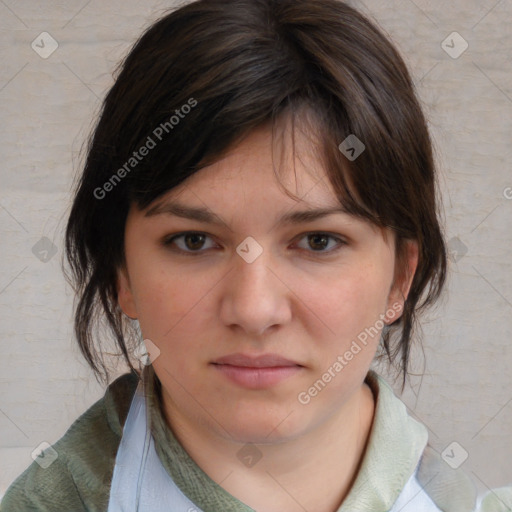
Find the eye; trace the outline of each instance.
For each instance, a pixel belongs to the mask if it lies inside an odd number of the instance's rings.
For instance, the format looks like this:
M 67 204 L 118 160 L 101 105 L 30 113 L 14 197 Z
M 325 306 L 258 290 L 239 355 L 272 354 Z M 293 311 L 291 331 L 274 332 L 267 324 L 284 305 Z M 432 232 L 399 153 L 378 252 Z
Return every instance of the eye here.
M 174 236 L 166 237 L 162 243 L 166 246 L 171 246 L 176 245 L 178 249 L 172 248 L 179 252 L 190 253 L 188 254 L 195 253 L 205 252 L 200 250 L 205 247 L 205 239 L 211 239 L 208 235 L 198 232 L 186 232 Z M 207 246 L 206 249 L 213 248 Z
M 204 233 L 191 231 L 169 236 L 163 239 L 163 245 L 170 248 L 175 251 L 190 255 L 203 253 L 207 249 L 213 249 L 215 245 L 210 237 Z M 327 233 L 317 232 L 303 234 L 300 240 L 306 240 L 307 246 L 302 248 L 311 253 L 330 254 L 340 249 L 346 242 L 340 238 Z M 206 239 L 212 241 L 209 245 L 205 243 Z M 326 250 L 330 245 L 330 249 Z
M 332 253 L 340 249 L 344 245 L 346 245 L 346 242 L 338 237 L 336 237 L 327 233 L 317 232 L 313 233 L 308 233 L 303 235 L 302 239 L 306 239 L 309 247 L 314 249 L 308 252 L 321 253 Z M 329 250 L 324 249 L 329 246 L 329 241 L 337 241 L 337 245 Z

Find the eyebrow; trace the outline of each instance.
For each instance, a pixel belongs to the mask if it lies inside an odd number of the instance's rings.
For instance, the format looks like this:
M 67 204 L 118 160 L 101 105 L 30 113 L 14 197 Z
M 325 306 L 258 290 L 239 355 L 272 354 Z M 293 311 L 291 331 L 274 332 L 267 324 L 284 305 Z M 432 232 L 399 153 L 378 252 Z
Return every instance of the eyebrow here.
M 184 205 L 178 202 L 166 202 L 162 204 L 153 206 L 145 213 L 145 217 L 150 217 L 164 214 L 197 221 L 214 225 L 221 225 L 226 226 L 226 224 L 218 215 L 203 207 L 192 207 Z M 330 215 L 339 214 L 348 214 L 346 209 L 341 205 L 337 207 L 311 209 L 300 211 L 292 211 L 284 214 L 277 220 L 277 225 L 284 225 L 297 224 L 311 222 Z

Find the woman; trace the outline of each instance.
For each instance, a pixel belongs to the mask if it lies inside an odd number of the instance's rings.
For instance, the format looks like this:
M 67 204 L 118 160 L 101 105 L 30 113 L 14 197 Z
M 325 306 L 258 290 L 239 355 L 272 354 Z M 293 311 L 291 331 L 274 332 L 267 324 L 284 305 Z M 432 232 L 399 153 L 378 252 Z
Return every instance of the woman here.
M 332 0 L 197 0 L 167 15 L 147 30 L 127 57 L 107 97 L 89 146 L 86 164 L 77 187 L 66 233 L 66 249 L 78 300 L 74 327 L 82 353 L 97 375 L 108 378 L 100 341 L 93 336 L 94 321 L 104 314 L 121 353 L 132 370 L 108 386 L 104 397 L 81 416 L 58 442 L 35 461 L 9 488 L 0 510 L 217 511 L 466 511 L 477 509 L 475 486 L 461 469 L 451 469 L 429 444 L 427 428 L 412 418 L 384 380 L 369 368 L 375 357 L 387 356 L 391 363 L 398 360 L 405 384 L 409 352 L 419 313 L 439 297 L 446 275 L 446 251 L 437 213 L 436 175 L 428 129 L 405 64 L 393 46 L 373 24 L 346 4 Z M 492 510 L 510 496 L 505 488 L 489 495 L 479 510 Z M 133 356 L 139 354 L 144 370 L 133 368 Z

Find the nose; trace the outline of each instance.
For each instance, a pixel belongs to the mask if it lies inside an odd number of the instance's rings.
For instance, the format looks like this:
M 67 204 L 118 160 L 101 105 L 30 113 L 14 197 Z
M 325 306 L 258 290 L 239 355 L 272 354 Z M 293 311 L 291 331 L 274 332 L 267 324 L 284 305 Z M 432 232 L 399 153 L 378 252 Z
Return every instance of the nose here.
M 291 318 L 291 302 L 292 293 L 280 276 L 279 268 L 276 261 L 269 252 L 265 249 L 256 259 L 250 263 L 236 253 L 234 253 L 232 269 L 226 277 L 222 291 L 220 318 L 223 323 L 231 328 L 237 328 L 253 336 L 261 336 L 271 329 L 275 329 L 289 322 Z

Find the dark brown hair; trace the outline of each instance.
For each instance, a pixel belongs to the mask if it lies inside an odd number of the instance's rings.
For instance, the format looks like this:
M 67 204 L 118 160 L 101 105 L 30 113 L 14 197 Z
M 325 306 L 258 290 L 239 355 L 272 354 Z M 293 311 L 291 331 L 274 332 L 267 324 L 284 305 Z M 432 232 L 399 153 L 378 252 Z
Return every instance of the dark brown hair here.
M 344 2 L 333 0 L 200 0 L 185 5 L 156 21 L 137 41 L 117 71 L 115 82 L 105 98 L 99 119 L 89 141 L 85 165 L 78 181 L 66 231 L 66 256 L 73 274 L 68 278 L 77 293 L 74 328 L 80 349 L 97 376 L 103 371 L 108 382 L 109 374 L 102 355 L 102 342 L 93 336 L 93 323 L 105 318 L 123 358 L 133 370 L 127 338 L 134 329 L 117 304 L 116 271 L 124 265 L 124 231 L 127 214 L 132 203 L 142 210 L 204 166 L 215 161 L 231 145 L 257 127 L 290 115 L 300 120 L 306 111 L 315 115 L 319 148 L 330 181 L 345 209 L 380 227 L 391 227 L 396 233 L 397 261 L 404 267 L 404 239 L 416 240 L 419 247 L 419 264 L 401 317 L 382 331 L 382 346 L 391 364 L 400 353 L 400 367 L 405 384 L 411 340 L 416 328 L 416 315 L 438 298 L 446 277 L 446 249 L 438 219 L 437 186 L 432 146 L 425 119 L 405 63 L 389 39 L 370 20 Z M 337 147 L 352 133 L 365 144 L 365 151 L 353 161 Z M 154 145 L 140 160 L 133 155 L 151 139 Z

